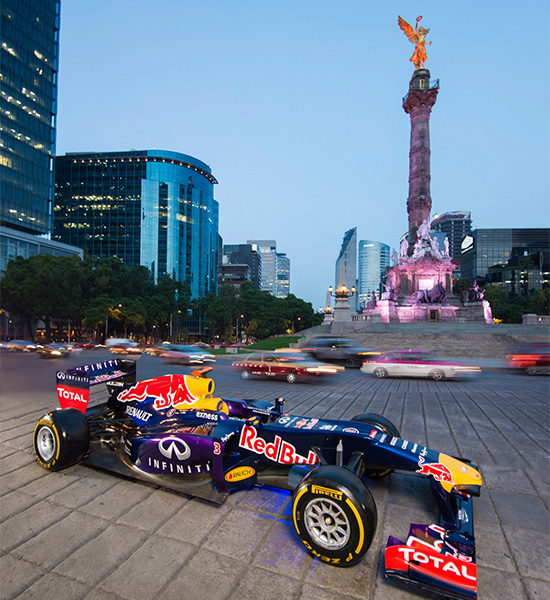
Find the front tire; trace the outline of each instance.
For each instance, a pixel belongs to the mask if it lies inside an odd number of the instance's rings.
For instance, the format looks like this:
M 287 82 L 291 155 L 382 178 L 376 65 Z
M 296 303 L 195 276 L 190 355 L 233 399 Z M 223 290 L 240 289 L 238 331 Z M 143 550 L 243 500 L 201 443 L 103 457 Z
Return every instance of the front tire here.
M 375 503 L 371 493 L 358 476 L 344 468 L 331 465 L 324 465 L 313 470 L 301 481 L 294 493 L 292 503 L 292 516 L 298 536 L 309 551 L 316 557 L 325 562 L 338 566 L 351 566 L 357 563 L 367 551 L 375 535 L 377 523 L 377 512 Z
M 245 369 L 241 372 L 241 375 L 242 379 L 247 380 L 251 378 L 251 372 Z
M 87 452 L 89 447 L 89 433 L 88 424 L 84 415 L 79 411 L 73 408 L 69 408 L 52 412 L 43 416 L 35 427 L 33 438 L 33 446 L 38 461 L 43 467 L 52 471 L 58 471 L 80 462 Z
M 374 375 L 378 378 L 384 378 L 388 376 L 387 370 L 381 367 L 378 367 L 374 369 Z

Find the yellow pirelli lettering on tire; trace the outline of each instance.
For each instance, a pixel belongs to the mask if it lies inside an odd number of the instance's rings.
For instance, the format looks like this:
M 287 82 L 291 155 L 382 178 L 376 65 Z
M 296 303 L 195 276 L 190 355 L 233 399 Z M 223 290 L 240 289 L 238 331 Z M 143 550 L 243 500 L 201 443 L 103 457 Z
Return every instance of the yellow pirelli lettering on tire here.
M 313 494 L 325 495 L 330 497 L 336 500 L 341 501 L 343 496 L 342 492 L 329 488 L 316 485 L 312 485 L 311 490 Z
M 357 510 L 351 501 L 346 497 L 346 502 L 350 507 L 356 517 L 358 528 L 359 526 L 359 539 L 357 547 L 355 551 L 357 553 L 359 552 L 364 542 L 364 528 L 363 523 Z

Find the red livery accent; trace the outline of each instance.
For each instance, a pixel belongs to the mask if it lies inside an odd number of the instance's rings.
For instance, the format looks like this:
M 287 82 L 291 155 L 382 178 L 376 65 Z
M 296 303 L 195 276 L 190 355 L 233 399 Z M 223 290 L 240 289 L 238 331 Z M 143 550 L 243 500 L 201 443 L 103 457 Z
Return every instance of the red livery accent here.
M 57 383 L 57 393 L 59 402 L 62 409 L 69 408 L 74 408 L 85 414 L 89 399 L 89 389 L 80 387 L 71 387 Z
M 318 459 L 314 452 L 309 451 L 307 458 L 297 453 L 295 446 L 290 443 L 283 440 L 280 436 L 276 435 L 273 442 L 268 442 L 257 435 L 257 429 L 246 424 L 242 429 L 239 444 L 242 447 L 258 454 L 262 454 L 272 461 L 284 464 L 309 464 L 313 465 L 317 464 Z
M 426 475 L 432 475 L 436 481 L 440 481 L 447 482 L 454 485 L 454 481 L 453 479 L 451 470 L 445 465 L 441 463 L 424 463 L 424 458 L 422 455 L 419 459 L 418 463 L 421 468 L 415 472 Z
M 477 598 L 477 568 L 475 563 L 462 561 L 451 556 L 441 554 L 427 547 L 421 549 L 404 545 L 393 545 L 385 548 L 385 570 L 388 575 L 400 576 L 440 590 L 464 598 Z

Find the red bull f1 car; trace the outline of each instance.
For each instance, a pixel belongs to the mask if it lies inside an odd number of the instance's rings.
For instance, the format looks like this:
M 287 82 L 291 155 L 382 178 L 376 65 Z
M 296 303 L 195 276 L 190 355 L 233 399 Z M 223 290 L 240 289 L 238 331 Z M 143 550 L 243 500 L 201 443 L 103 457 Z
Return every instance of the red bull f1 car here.
M 390 536 L 385 551 L 385 574 L 455 598 L 469 599 L 478 597 L 472 499 L 480 493 L 482 479 L 476 467 L 465 460 L 454 458 L 401 438 L 397 426 L 381 415 L 365 412 L 348 421 L 317 419 L 284 413 L 284 399 L 269 402 L 214 397 L 214 381 L 208 377 L 209 367 L 188 375 L 173 374 L 137 382 L 135 361 L 115 359 L 57 372 L 57 393 L 61 408 L 46 414 L 36 424 L 33 441 L 37 459 L 44 468 L 54 472 L 80 462 L 222 504 L 230 492 L 259 484 L 274 485 L 292 492 L 291 514 L 297 534 L 309 552 L 322 561 L 337 566 L 351 566 L 359 561 L 371 545 L 377 526 L 377 509 L 367 484 L 368 477 L 384 476 L 396 469 L 424 475 L 428 479 L 441 516 L 439 524 L 412 524 L 406 542 Z M 104 383 L 108 392 L 100 403 L 90 403 L 90 390 Z

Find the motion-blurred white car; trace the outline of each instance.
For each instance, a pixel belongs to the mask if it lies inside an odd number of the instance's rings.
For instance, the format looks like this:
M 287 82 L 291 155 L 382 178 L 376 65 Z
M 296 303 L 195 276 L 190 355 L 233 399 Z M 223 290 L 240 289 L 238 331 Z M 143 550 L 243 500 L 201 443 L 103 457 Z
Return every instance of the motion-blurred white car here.
M 385 353 L 371 361 L 363 363 L 361 371 L 368 374 L 373 374 L 380 378 L 389 377 L 426 377 L 437 381 L 442 379 L 474 376 L 482 370 L 478 367 L 454 362 L 438 357 L 426 351 L 405 350 L 407 351 L 393 351 Z

